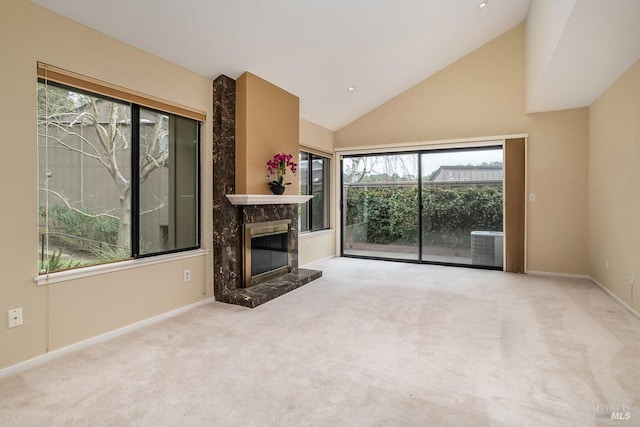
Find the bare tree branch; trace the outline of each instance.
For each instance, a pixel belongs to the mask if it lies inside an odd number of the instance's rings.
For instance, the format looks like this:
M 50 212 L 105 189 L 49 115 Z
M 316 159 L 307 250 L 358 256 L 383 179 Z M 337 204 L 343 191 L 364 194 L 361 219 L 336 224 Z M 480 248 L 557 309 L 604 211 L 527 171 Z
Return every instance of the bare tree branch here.
M 63 195 L 51 189 L 45 188 L 40 187 L 39 190 L 47 192 L 53 194 L 62 200 L 68 208 L 84 216 L 92 218 L 105 217 L 113 218 L 119 220 L 119 217 L 107 213 L 97 214 L 90 214 L 83 211 L 71 205 L 68 199 Z
M 96 154 L 92 154 L 83 150 L 78 149 L 69 145 L 61 139 L 48 134 L 43 135 L 39 133 L 39 137 L 40 136 L 53 139 L 60 144 L 73 151 L 76 151 L 93 158 L 100 160 L 103 165 L 108 168 L 109 166 L 102 157 L 102 154 L 94 144 L 88 139 L 82 135 L 76 132 L 67 129 L 67 127 L 55 122 L 49 122 L 48 125 L 53 127 L 63 132 L 68 136 L 75 137 L 79 139 L 84 143 L 91 147 Z
M 109 165 L 99 156 L 91 154 L 81 149 L 76 148 L 68 144 L 61 139 L 50 135 L 45 135 L 39 134 L 39 135 L 47 138 L 52 139 L 66 149 L 70 151 L 76 152 L 88 157 L 98 160 L 102 164 L 108 169 Z
M 144 182 L 152 172 L 156 169 L 160 167 L 166 166 L 169 158 L 169 154 L 166 150 L 158 159 L 148 156 L 147 160 L 148 160 L 145 164 L 141 169 L 140 174 L 140 183 Z
M 363 165 L 363 170 L 361 174 L 359 174 L 359 176 L 356 182 L 361 182 L 373 169 L 379 161 L 378 155 L 374 157 L 370 157 L 358 158 L 356 163 L 356 167 L 355 168 L 357 174 L 357 169 L 360 162 L 361 160 Z M 373 159 L 368 169 L 367 166 L 367 160 L 369 159 Z
M 145 149 L 142 163 L 140 169 L 140 182 L 144 182 L 153 171 L 158 168 L 167 166 L 169 158 L 169 153 L 168 149 L 162 150 L 160 146 L 160 140 L 169 133 L 163 126 L 163 115 L 158 113 L 157 112 L 155 122 L 151 134 L 143 138 L 141 136 L 141 144 Z M 142 144 L 143 139 L 145 143 Z
M 156 198 L 157 200 L 161 202 L 160 204 L 155 207 L 142 211 L 140 213 L 141 216 L 144 215 L 155 212 L 165 207 L 166 205 L 166 201 L 163 201 Z
M 104 127 L 99 124 L 98 117 L 98 112 L 97 105 L 94 98 L 92 98 L 90 103 L 93 111 L 93 115 L 89 117 L 91 117 L 91 124 L 95 130 L 106 157 L 111 157 L 111 148 L 107 138 L 108 134 Z M 110 172 L 113 175 L 114 174 Z
M 83 112 L 76 116 L 72 122 L 70 122 L 68 126 L 72 127 L 79 123 L 81 127 L 85 124 L 80 123 L 78 122 L 84 121 L 85 117 L 89 122 L 93 124 L 93 123 L 97 122 L 97 118 L 94 115 L 87 112 Z
M 91 107 L 93 111 L 93 118 L 96 120 L 92 123 L 95 129 L 101 144 L 105 150 L 106 163 L 109 165 L 107 168 L 115 184 L 121 192 L 128 191 L 129 185 L 129 181 L 122 173 L 117 160 L 117 150 L 115 142 L 119 134 L 113 130 L 117 125 L 117 104 L 111 101 L 109 123 L 110 130 L 108 131 L 101 125 L 97 119 L 98 115 L 98 109 L 96 101 L 93 97 L 91 100 Z M 125 141 L 124 148 L 129 145 Z

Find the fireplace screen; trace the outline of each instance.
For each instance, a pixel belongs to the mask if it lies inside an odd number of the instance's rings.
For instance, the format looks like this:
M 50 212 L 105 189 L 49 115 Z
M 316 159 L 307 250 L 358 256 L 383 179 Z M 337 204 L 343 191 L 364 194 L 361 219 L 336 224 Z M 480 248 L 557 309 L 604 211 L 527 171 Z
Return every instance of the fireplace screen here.
M 291 258 L 288 245 L 291 220 L 282 220 L 257 223 L 244 224 L 244 286 L 248 287 L 285 273 L 289 272 L 291 268 Z

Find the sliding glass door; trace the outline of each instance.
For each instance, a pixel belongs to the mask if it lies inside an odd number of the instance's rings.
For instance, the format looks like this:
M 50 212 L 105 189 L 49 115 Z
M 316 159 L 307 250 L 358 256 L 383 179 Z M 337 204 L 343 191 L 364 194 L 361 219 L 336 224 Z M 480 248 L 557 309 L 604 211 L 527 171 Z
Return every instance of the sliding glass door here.
M 503 156 L 501 146 L 487 149 L 455 150 L 426 152 L 421 154 L 422 176 L 422 260 L 439 263 L 493 267 L 502 267 L 503 251 Z
M 419 260 L 419 200 L 418 169 L 419 156 L 416 152 L 407 154 L 352 156 L 344 159 L 342 163 L 343 197 L 343 254 L 348 255 L 382 258 L 410 260 Z
M 344 157 L 342 163 L 343 192 L 342 197 L 342 254 L 348 256 L 367 257 L 495 268 L 501 268 L 503 264 L 503 146 L 478 148 L 351 156 Z

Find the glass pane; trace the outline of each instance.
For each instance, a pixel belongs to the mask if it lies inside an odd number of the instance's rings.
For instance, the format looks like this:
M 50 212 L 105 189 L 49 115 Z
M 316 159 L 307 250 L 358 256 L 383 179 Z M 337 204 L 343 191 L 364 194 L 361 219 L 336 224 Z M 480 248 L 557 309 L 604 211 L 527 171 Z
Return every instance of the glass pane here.
M 39 217 L 40 254 L 39 259 L 41 272 L 57 271 L 130 257 L 130 236 L 131 182 L 130 175 L 131 153 L 131 110 L 128 105 L 49 84 L 38 83 Z
M 461 150 L 423 153 L 422 158 L 422 195 L 423 201 L 422 234 L 423 246 L 422 259 L 426 261 L 461 264 L 500 267 L 503 263 L 503 154 L 501 148 Z
M 418 185 L 417 178 L 418 154 L 401 154 L 354 157 L 346 157 L 343 162 L 343 199 L 345 203 L 343 225 L 343 254 L 398 259 L 418 260 Z
M 309 186 L 309 170 L 310 154 L 306 152 L 301 151 L 299 161 L 300 190 L 300 195 L 309 195 L 311 194 Z M 298 231 L 309 231 L 309 203 L 299 204 L 300 213 L 299 218 L 299 224 Z
M 325 170 L 325 162 L 323 158 L 316 156 L 312 156 L 312 179 L 311 183 L 313 198 L 311 199 L 312 211 L 312 230 L 321 230 L 325 228 Z
M 328 229 L 331 227 L 330 220 L 331 215 L 330 211 L 331 207 L 331 164 L 331 159 L 323 158 L 323 195 L 322 193 L 323 199 L 322 205 L 323 217 L 323 222 L 322 229 Z
M 169 114 L 141 108 L 140 115 L 140 254 L 146 254 L 198 246 L 198 190 L 197 186 L 198 168 L 198 123 L 193 120 Z

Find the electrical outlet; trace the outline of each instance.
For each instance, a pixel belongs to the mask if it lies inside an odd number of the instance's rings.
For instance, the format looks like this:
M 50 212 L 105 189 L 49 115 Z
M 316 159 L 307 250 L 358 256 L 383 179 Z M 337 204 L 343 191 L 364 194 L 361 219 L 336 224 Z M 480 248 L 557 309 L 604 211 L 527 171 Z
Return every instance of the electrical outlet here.
M 11 328 L 19 326 L 23 324 L 22 306 L 21 308 L 12 309 L 8 311 L 8 327 Z
M 529 196 L 529 200 L 530 202 L 534 202 L 536 201 L 536 197 L 535 193 L 530 193 Z
M 189 282 L 191 279 L 191 272 L 189 269 L 185 269 L 183 272 L 183 281 L 185 282 Z
M 635 282 L 634 273 L 632 272 L 630 273 L 629 274 L 629 284 L 630 286 L 634 286 Z
M 608 258 L 606 259 L 605 260 L 605 269 L 608 270 L 609 268 L 609 262 Z

